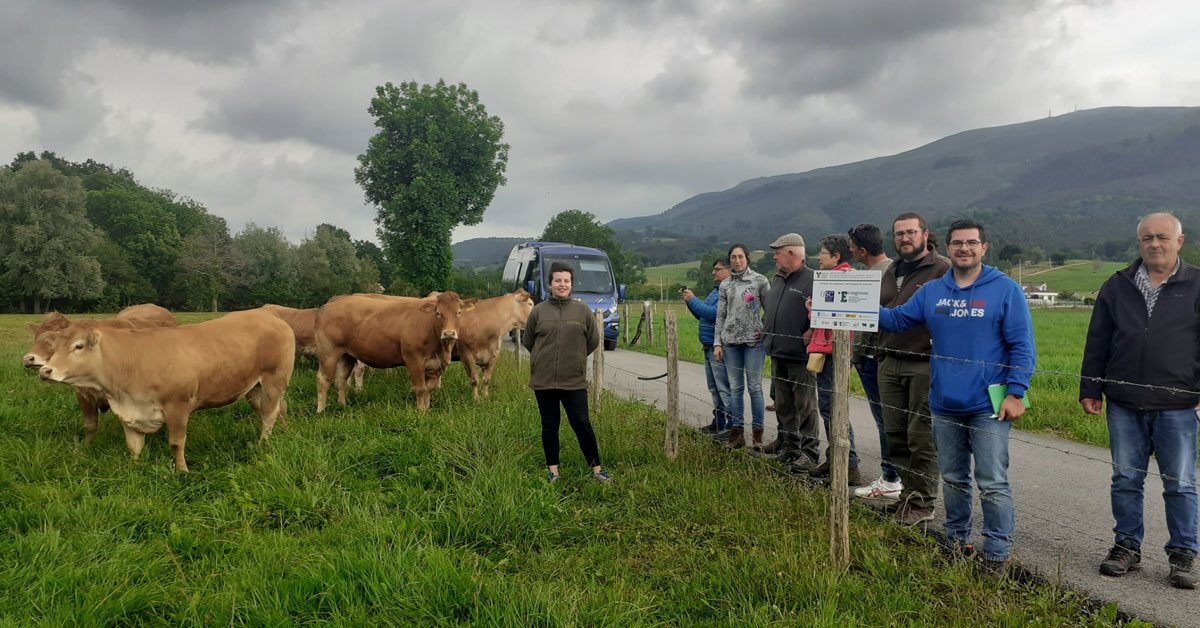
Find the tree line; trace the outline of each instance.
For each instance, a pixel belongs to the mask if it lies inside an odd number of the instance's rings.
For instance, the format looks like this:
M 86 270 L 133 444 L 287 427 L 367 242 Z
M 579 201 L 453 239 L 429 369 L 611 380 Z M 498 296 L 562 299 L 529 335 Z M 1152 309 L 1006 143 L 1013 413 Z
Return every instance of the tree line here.
M 317 307 L 338 293 L 369 292 L 415 293 L 416 287 L 396 275 L 381 247 L 368 240 L 353 240 L 347 231 L 332 224 L 322 224 L 298 244 L 290 242 L 278 228 L 250 224 L 232 235 L 224 219 L 210 213 L 201 203 L 168 190 L 149 188 L 139 183 L 131 171 L 94 161 L 72 162 L 51 152 L 23 152 L 0 170 L 0 243 L 0 309 L 9 312 L 40 313 L 52 309 L 113 312 L 131 304 L 152 302 L 174 310 L 231 310 L 255 307 L 269 302 L 297 307 Z M 460 287 L 467 296 L 487 296 L 488 278 L 460 271 L 448 278 L 449 287 Z

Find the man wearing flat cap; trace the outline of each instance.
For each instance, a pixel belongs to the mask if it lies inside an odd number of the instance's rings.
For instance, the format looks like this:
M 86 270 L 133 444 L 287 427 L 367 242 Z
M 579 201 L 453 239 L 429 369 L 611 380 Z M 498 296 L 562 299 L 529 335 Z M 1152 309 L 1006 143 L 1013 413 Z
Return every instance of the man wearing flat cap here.
M 811 296 L 814 274 L 805 264 L 805 242 L 799 234 L 789 232 L 771 243 L 777 268 L 764 304 L 764 343 L 766 352 L 771 358 L 778 430 L 777 439 L 763 448 L 763 452 L 792 467 L 793 471 L 803 472 L 814 466 L 819 456 L 819 417 L 816 405 L 814 377 L 807 369 L 807 338 L 810 334 L 810 323 L 805 302 Z

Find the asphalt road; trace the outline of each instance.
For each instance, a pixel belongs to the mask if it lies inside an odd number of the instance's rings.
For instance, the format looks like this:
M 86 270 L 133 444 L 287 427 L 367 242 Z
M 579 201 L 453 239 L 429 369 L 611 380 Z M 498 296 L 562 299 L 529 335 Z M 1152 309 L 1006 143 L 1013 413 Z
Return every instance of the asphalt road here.
M 1109 499 L 1110 457 L 1107 449 L 1013 430 L 1010 440 L 1010 478 L 1017 512 L 1013 558 L 1046 578 L 1098 600 L 1115 601 L 1123 612 L 1160 625 L 1200 626 L 1200 592 L 1173 589 L 1166 580 L 1170 568 L 1162 548 L 1167 539 L 1160 480 L 1154 474 L 1147 477 L 1142 569 L 1117 579 L 1098 574 L 1098 565 L 1113 542 Z M 666 380 L 638 381 L 637 376 L 654 376 L 666 372 L 665 358 L 623 350 L 605 352 L 605 388 L 619 395 L 640 399 L 666 410 Z M 680 362 L 681 407 L 686 424 L 697 427 L 711 420 L 712 407 L 702 365 Z M 878 431 L 865 400 L 851 397 L 850 412 L 864 483 L 879 475 Z M 767 412 L 765 420 L 765 443 L 773 440 L 776 427 L 774 413 Z M 938 502 L 937 526 L 945 518 Z M 976 500 L 976 526 L 982 520 Z M 769 389 L 769 382 L 764 382 L 764 392 Z

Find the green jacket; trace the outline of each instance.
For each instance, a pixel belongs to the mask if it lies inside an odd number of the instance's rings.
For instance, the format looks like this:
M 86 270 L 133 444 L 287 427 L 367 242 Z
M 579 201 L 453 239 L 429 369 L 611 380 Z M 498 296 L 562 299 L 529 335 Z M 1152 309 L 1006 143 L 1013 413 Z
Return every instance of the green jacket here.
M 580 301 L 572 298 L 560 299 L 552 296 L 534 307 L 530 313 L 522 337 L 522 343 L 530 352 L 530 387 L 535 390 L 579 390 L 588 388 L 587 369 L 587 356 L 599 347 L 600 335 L 592 310 Z

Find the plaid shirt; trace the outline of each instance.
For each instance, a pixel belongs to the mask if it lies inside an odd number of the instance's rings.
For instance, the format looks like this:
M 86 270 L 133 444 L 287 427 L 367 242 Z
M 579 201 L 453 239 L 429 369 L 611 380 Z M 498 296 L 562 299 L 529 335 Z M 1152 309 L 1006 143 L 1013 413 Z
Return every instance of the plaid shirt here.
M 1152 286 L 1146 267 L 1144 263 L 1139 266 L 1135 276 L 1135 283 L 1145 299 L 1148 317 L 1153 314 L 1153 310 L 1162 287 L 1165 283 L 1175 276 L 1180 267 L 1180 261 L 1178 258 L 1175 267 L 1169 276 L 1161 283 L 1156 287 Z

